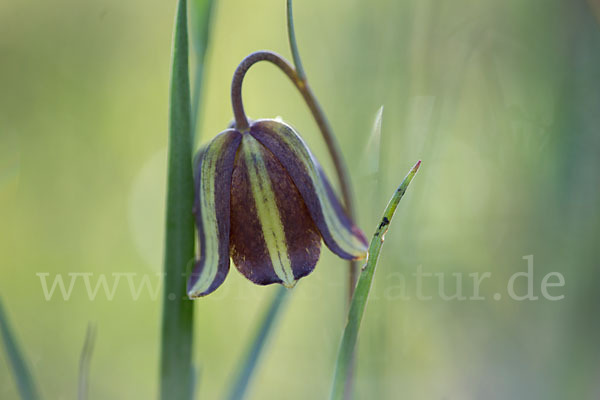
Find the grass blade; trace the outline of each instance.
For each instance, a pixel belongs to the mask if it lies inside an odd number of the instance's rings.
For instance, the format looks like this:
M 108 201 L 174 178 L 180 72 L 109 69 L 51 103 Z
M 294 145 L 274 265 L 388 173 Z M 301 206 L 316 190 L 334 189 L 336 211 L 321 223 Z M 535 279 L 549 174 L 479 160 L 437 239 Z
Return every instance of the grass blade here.
M 228 398 L 230 400 L 241 400 L 243 399 L 256 366 L 270 332 L 273 328 L 278 312 L 287 297 L 288 289 L 282 286 L 278 288 L 276 293 L 269 307 L 265 313 L 253 340 L 250 345 L 245 360 L 240 369 Z
M 192 138 L 188 49 L 187 6 L 186 0 L 178 0 L 173 39 L 169 111 L 169 136 L 166 213 L 163 303 L 160 378 L 160 395 L 162 400 L 190 400 L 192 391 L 193 303 L 186 297 L 186 278 L 187 266 L 194 260 L 194 228 L 192 211 L 193 203 L 193 185 L 192 162 L 193 142 Z
M 359 330 L 375 270 L 386 232 L 398 205 L 420 165 L 420 160 L 407 175 L 390 200 L 385 210 L 381 221 L 370 243 L 367 262 L 361 271 L 357 285 L 351 303 L 347 321 L 339 349 L 330 399 L 335 400 L 341 400 L 345 398 L 345 389 L 347 377 L 350 370 Z
M 28 368 L 27 364 L 9 324 L 8 318 L 4 311 L 3 305 L 0 298 L 0 330 L 8 360 L 13 371 L 14 376 L 21 399 L 26 400 L 34 400 L 40 398 L 37 391 L 33 378 Z
M 89 322 L 84 343 L 80 356 L 78 390 L 78 400 L 86 400 L 88 397 L 88 391 L 89 371 L 96 335 L 96 328 L 94 324 L 90 323 Z

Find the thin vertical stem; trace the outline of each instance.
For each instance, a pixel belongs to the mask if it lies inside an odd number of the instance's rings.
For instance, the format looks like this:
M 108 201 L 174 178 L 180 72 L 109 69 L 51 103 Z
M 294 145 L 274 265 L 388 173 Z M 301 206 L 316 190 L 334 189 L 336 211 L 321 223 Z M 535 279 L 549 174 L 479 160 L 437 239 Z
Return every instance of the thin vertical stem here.
M 227 398 L 230 400 L 242 400 L 246 393 L 252 376 L 256 368 L 258 361 L 267 341 L 269 335 L 275 324 L 279 311 L 289 294 L 290 290 L 282 286 L 277 288 L 275 295 L 272 300 L 269 307 L 265 312 L 249 347 L 244 361 L 235 379 Z
M 88 397 L 88 386 L 90 365 L 96 336 L 96 325 L 90 322 L 87 329 L 84 344 L 80 355 L 78 389 L 78 400 L 86 400 Z
M 294 63 L 301 85 L 304 89 L 301 91 L 305 100 L 309 107 L 320 129 L 335 167 L 341 192 L 342 192 L 343 202 L 349 217 L 356 222 L 356 218 L 351 184 L 346 165 L 343 160 L 342 153 L 336 139 L 332 129 L 323 111 L 308 84 L 306 75 L 301 61 L 296 38 L 293 20 L 292 0 L 287 0 L 287 17 L 288 37 Z M 349 261 L 348 303 L 350 303 L 355 287 L 358 264 L 354 261 Z
M 9 324 L 8 317 L 5 313 L 1 299 L 0 300 L 0 337 L 4 345 L 7 361 L 13 372 L 16 385 L 21 399 L 24 400 L 36 400 L 40 398 L 35 381 L 33 377 L 21 348 L 18 343 L 16 337 Z
M 303 87 L 306 89 L 303 95 L 312 112 L 327 146 L 329 152 L 334 164 L 343 198 L 343 202 L 349 217 L 356 222 L 356 215 L 354 207 L 353 195 L 348 171 L 342 157 L 342 153 L 336 140 L 332 129 L 308 84 L 299 52 L 295 32 L 293 18 L 292 0 L 287 0 L 287 17 L 288 37 L 294 63 Z M 357 261 L 350 260 L 348 263 L 348 280 L 347 303 L 350 307 L 356 284 L 358 267 Z M 353 382 L 353 361 L 351 361 L 346 383 L 346 393 L 351 393 Z
M 194 145 L 196 137 L 195 134 L 199 128 L 201 117 L 201 112 L 202 92 L 204 80 L 203 78 L 205 69 L 205 57 L 209 41 L 211 24 L 210 23 L 214 5 L 214 0 L 193 0 L 191 4 L 191 30 L 193 39 L 192 42 L 193 53 L 195 60 L 195 64 L 193 84 L 191 99 L 192 99 L 192 139 Z
M 161 346 L 160 391 L 161 399 L 190 400 L 192 391 L 193 309 L 193 302 L 186 297 L 186 279 L 187 265 L 194 260 L 194 228 L 192 212 L 193 205 L 192 142 L 188 49 L 187 8 L 186 0 L 179 0 L 174 27 L 170 95 L 168 170 L 166 209 L 166 229 L 165 244 L 162 331 Z

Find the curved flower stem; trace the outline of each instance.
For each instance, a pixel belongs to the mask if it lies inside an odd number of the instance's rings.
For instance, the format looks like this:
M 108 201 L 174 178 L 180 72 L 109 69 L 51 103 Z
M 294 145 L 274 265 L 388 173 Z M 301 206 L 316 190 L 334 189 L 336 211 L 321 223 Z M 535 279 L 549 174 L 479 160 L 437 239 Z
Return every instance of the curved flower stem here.
M 306 75 L 303 68 L 297 44 L 293 20 L 292 0 L 287 0 L 286 5 L 288 36 L 291 51 L 298 78 L 306 89 L 307 93 L 304 97 L 307 102 L 320 129 L 335 167 L 338 178 L 339 185 L 343 196 L 343 202 L 349 217 L 356 222 L 352 190 L 348 172 L 342 157 L 342 153 L 336 140 L 331 127 L 328 122 L 325 115 L 308 85 Z M 355 288 L 357 278 L 358 262 L 350 260 L 349 265 L 348 300 L 349 305 Z M 307 100 L 307 95 L 310 100 Z
M 89 374 L 90 366 L 96 335 L 96 325 L 90 322 L 87 328 L 84 344 L 80 355 L 78 387 L 78 400 L 88 400 Z
M 235 120 L 236 129 L 242 132 L 249 130 L 249 125 L 247 117 L 245 113 L 242 98 L 242 85 L 244 77 L 251 66 L 260 61 L 268 61 L 275 65 L 287 75 L 290 80 L 298 87 L 300 85 L 300 81 L 294 69 L 286 60 L 276 53 L 269 51 L 257 51 L 245 57 L 236 69 L 232 80 L 231 93 L 232 106 Z
M 308 89 L 309 93 L 316 107 L 316 113 L 319 117 L 315 116 L 318 122 L 321 118 L 322 124 L 318 123 L 327 146 L 331 157 L 334 163 L 343 197 L 344 204 L 349 217 L 356 222 L 352 191 L 348 172 L 343 161 L 341 153 L 332 130 L 323 112 L 308 87 L 306 75 L 303 68 L 297 44 L 293 20 L 292 0 L 286 0 L 286 6 L 288 37 L 293 59 L 299 78 Z M 348 282 L 347 303 L 349 308 L 355 289 L 357 280 L 358 262 L 349 259 L 348 264 Z M 346 381 L 346 393 L 351 393 L 353 382 L 354 360 L 352 359 L 350 363 Z

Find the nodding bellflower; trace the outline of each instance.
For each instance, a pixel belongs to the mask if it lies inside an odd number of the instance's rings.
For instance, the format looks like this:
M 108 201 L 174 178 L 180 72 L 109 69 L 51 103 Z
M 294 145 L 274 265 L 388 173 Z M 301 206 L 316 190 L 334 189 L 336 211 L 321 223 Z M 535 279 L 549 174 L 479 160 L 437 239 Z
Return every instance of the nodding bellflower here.
M 195 165 L 195 201 L 194 210 L 199 240 L 200 257 L 197 261 L 188 282 L 188 296 L 194 298 L 210 294 L 222 284 L 228 274 L 231 258 L 237 269 L 249 280 L 260 285 L 279 283 L 292 288 L 298 280 L 312 272 L 319 258 L 322 239 L 332 252 L 345 259 L 355 260 L 365 258 L 368 244 L 364 235 L 348 217 L 321 167 L 303 140 L 292 127 L 278 120 L 264 119 L 251 122 L 244 131 L 231 128 L 220 133 L 197 155 Z

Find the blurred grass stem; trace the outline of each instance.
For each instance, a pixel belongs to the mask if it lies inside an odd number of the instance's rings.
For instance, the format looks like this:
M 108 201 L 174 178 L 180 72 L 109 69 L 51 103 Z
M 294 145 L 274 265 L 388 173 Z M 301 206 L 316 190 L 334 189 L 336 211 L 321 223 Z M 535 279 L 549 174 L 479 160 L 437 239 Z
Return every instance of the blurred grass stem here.
M 230 400 L 243 400 L 253 373 L 258 362 L 261 353 L 264 347 L 270 332 L 275 324 L 276 318 L 285 300 L 289 295 L 288 293 L 290 290 L 282 286 L 276 289 L 275 295 L 258 326 L 257 331 L 248 349 L 246 357 L 236 377 L 228 398 Z
M 89 322 L 84 343 L 80 357 L 79 369 L 78 392 L 78 400 L 86 400 L 88 397 L 88 388 L 90 364 L 96 337 L 96 326 Z
M 40 398 L 34 381 L 24 356 L 19 346 L 10 326 L 7 315 L 5 313 L 1 299 L 0 300 L 0 331 L 9 364 L 12 369 L 21 400 L 35 400 Z
M 210 23 L 213 11 L 214 4 L 214 0 L 192 0 L 191 5 L 191 30 L 193 39 L 192 42 L 193 53 L 195 61 L 194 76 L 192 93 L 191 97 L 192 101 L 192 129 L 191 131 L 193 143 L 195 142 L 196 133 L 200 124 L 201 114 L 202 92 L 204 80 L 203 80 L 205 60 L 207 50 L 210 36 L 211 23 Z

